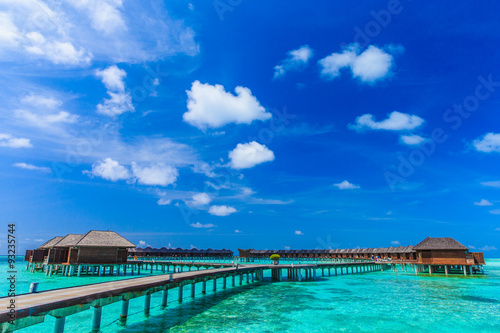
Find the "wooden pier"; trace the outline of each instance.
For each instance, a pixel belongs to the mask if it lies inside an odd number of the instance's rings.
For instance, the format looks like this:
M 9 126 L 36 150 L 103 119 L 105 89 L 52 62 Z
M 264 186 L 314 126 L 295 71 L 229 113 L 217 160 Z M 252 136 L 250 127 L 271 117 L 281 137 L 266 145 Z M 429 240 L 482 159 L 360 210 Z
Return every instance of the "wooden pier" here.
M 215 263 L 193 262 L 178 262 L 172 264 L 182 267 L 193 267 L 218 266 L 215 268 L 175 273 L 168 273 L 145 277 L 125 279 L 114 281 L 20 295 L 15 297 L 15 312 L 11 313 L 9 309 L 11 298 L 7 297 L 0 298 L 0 332 L 10 332 L 43 322 L 47 315 L 55 317 L 56 321 L 54 329 L 54 333 L 60 333 L 64 332 L 66 317 L 79 312 L 93 309 L 93 318 L 91 328 L 93 333 L 100 330 L 103 306 L 117 302 L 122 302 L 120 318 L 125 321 L 128 314 L 129 299 L 144 297 L 144 312 L 148 316 L 151 306 L 151 294 L 162 292 L 162 307 L 166 309 L 169 289 L 178 288 L 178 301 L 183 302 L 183 287 L 190 285 L 191 296 L 195 297 L 196 284 L 201 283 L 202 287 L 202 294 L 206 294 L 208 281 L 213 281 L 212 291 L 216 292 L 218 279 L 222 279 L 224 290 L 227 286 L 227 279 L 231 277 L 231 286 L 242 285 L 245 277 L 247 283 L 264 280 L 264 270 L 271 270 L 271 278 L 273 282 L 281 281 L 285 278 L 290 281 L 312 281 L 317 279 L 318 271 L 323 276 L 366 273 L 376 271 L 390 269 L 390 265 L 371 262 L 327 263 L 292 265 L 239 265 Z M 149 268 L 166 263 L 149 262 Z

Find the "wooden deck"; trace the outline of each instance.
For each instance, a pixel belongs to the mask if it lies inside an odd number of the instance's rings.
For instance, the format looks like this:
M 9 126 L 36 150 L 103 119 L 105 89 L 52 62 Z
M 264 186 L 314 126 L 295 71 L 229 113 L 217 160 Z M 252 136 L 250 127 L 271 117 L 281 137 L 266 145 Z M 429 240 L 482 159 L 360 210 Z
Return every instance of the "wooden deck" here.
M 253 265 L 251 266 L 235 268 L 236 267 L 204 270 L 172 274 L 173 280 L 170 279 L 171 274 L 126 279 L 122 280 L 68 288 L 64 288 L 64 293 L 57 289 L 31 294 L 24 294 L 16 296 L 16 320 L 24 317 L 42 315 L 51 311 L 72 306 L 86 304 L 91 304 L 97 300 L 115 297 L 127 293 L 142 293 L 146 290 L 170 285 L 177 286 L 181 283 L 188 283 L 195 279 L 200 279 L 205 278 L 210 279 L 217 278 L 234 274 L 242 274 L 251 272 L 257 270 L 267 268 L 267 266 L 261 265 Z M 10 320 L 8 316 L 9 312 L 7 308 L 10 304 L 10 298 L 4 297 L 0 299 L 0 323 L 5 322 Z
M 264 270 L 271 270 L 271 281 L 281 281 L 285 272 L 288 281 L 301 281 L 316 280 L 316 271 L 320 270 L 322 276 L 330 276 L 330 268 L 336 276 L 339 269 L 339 275 L 349 274 L 357 274 L 385 269 L 378 263 L 352 262 L 352 263 L 288 264 L 281 265 L 257 264 L 240 264 L 236 267 L 232 264 L 217 264 L 218 268 L 183 272 L 179 273 L 169 273 L 151 276 L 131 278 L 82 286 L 51 290 L 35 293 L 17 295 L 15 299 L 15 324 L 8 323 L 13 320 L 9 307 L 13 298 L 5 297 L 0 298 L 0 332 L 9 332 L 43 322 L 46 315 L 56 317 L 56 326 L 54 332 L 64 332 L 65 318 L 78 312 L 94 308 L 94 321 L 92 326 L 94 332 L 99 331 L 102 307 L 122 300 L 122 309 L 121 318 L 126 318 L 128 310 L 128 301 L 134 298 L 145 296 L 145 313 L 149 313 L 151 294 L 159 292 L 163 292 L 162 306 L 166 306 L 169 289 L 178 288 L 178 300 L 182 302 L 183 286 L 191 285 L 191 296 L 195 297 L 195 284 L 202 281 L 202 294 L 205 294 L 207 281 L 223 279 L 223 289 L 226 289 L 226 277 L 232 277 L 232 286 L 236 286 L 234 277 L 239 276 L 240 286 L 245 275 L 248 283 L 255 280 L 262 281 L 264 277 Z M 176 265 L 210 265 L 214 265 L 201 262 L 183 262 Z M 217 284 L 213 281 L 213 290 L 215 293 Z

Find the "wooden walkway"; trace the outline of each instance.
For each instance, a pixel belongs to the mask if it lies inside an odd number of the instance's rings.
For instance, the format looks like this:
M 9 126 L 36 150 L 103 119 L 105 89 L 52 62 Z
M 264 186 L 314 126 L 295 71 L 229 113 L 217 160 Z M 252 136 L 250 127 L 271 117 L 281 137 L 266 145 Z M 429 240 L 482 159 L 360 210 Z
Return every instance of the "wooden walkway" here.
M 195 297 L 195 288 L 196 283 L 202 282 L 202 294 L 206 294 L 206 285 L 207 281 L 213 280 L 213 292 L 217 287 L 217 279 L 222 279 L 224 290 L 226 286 L 226 278 L 231 276 L 233 288 L 236 284 L 236 277 L 239 276 L 239 284 L 242 285 L 244 275 L 248 283 L 263 280 L 265 270 L 271 270 L 272 281 L 282 281 L 283 272 L 287 272 L 287 280 L 316 280 L 316 271 L 320 269 L 324 277 L 326 268 L 330 277 L 330 270 L 334 269 L 336 276 L 339 269 L 339 275 L 348 274 L 350 269 L 352 274 L 374 271 L 383 270 L 383 266 L 375 263 L 328 263 L 291 265 L 271 265 L 243 264 L 235 267 L 231 264 L 219 264 L 220 268 L 191 271 L 180 273 L 170 273 L 152 276 L 123 279 L 114 281 L 19 295 L 15 296 L 15 312 L 10 311 L 9 307 L 12 299 L 7 297 L 0 298 L 0 332 L 9 332 L 43 322 L 46 315 L 54 316 L 56 320 L 54 332 L 59 333 L 64 332 L 65 318 L 75 313 L 93 308 L 94 314 L 92 326 L 92 332 L 99 332 L 100 326 L 102 307 L 109 304 L 121 301 L 122 305 L 121 318 L 126 318 L 128 314 L 128 303 L 130 299 L 145 296 L 144 312 L 148 315 L 151 307 L 151 293 L 163 292 L 162 306 L 166 308 L 169 289 L 178 288 L 178 300 L 182 303 L 183 293 L 183 286 L 191 285 L 191 296 Z M 193 263 L 185 262 L 181 265 L 206 265 L 206 263 Z M 8 323 L 14 319 L 14 323 Z

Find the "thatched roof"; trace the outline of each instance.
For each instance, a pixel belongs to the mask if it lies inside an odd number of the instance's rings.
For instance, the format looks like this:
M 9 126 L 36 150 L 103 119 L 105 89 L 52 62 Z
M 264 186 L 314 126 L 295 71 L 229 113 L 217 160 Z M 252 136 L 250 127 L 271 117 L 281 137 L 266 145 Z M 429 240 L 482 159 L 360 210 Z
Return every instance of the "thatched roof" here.
M 81 239 L 74 245 L 81 247 L 112 247 L 131 248 L 135 248 L 135 245 L 120 235 L 115 232 L 111 231 L 101 231 L 91 230 L 81 237 Z
M 78 241 L 84 236 L 80 234 L 68 234 L 67 236 L 63 237 L 60 241 L 55 244 L 54 243 L 54 247 L 71 247 L 75 246 Z
M 450 237 L 446 237 L 436 238 L 428 237 L 412 248 L 415 250 L 468 250 L 468 248 L 454 239 Z
M 38 249 L 47 249 L 53 247 L 53 245 L 59 242 L 64 237 L 58 236 L 51 239 L 45 243 L 38 247 Z

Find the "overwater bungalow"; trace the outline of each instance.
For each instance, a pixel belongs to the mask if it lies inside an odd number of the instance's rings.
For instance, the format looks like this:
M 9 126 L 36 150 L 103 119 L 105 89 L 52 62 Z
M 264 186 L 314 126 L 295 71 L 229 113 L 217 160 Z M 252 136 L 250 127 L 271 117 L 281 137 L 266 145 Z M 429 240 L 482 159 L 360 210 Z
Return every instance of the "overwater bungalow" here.
M 387 260 L 394 262 L 401 262 L 421 265 L 422 271 L 424 266 L 432 271 L 458 269 L 463 270 L 465 266 L 470 271 L 476 271 L 481 269 L 481 266 L 485 264 L 483 254 L 479 252 L 469 252 L 468 248 L 458 242 L 452 238 L 447 237 L 443 238 L 433 238 L 429 237 L 415 246 L 406 246 L 370 248 L 309 250 L 271 250 L 239 249 L 239 257 L 244 258 L 267 259 L 272 254 L 277 253 L 283 258 L 302 258 L 307 259 L 311 258 L 328 259 L 364 259 Z
M 454 270 L 462 271 L 466 274 L 470 274 L 481 271 L 482 267 L 485 263 L 483 253 L 479 252 L 469 252 L 468 248 L 454 239 L 448 237 L 434 238 L 428 237 L 413 248 L 417 256 L 417 263 L 422 271 L 426 269 L 429 274 L 436 272 L 443 272 L 446 274 Z
M 127 262 L 129 248 L 135 248 L 135 245 L 115 232 L 111 231 L 99 231 L 93 230 L 83 234 L 69 234 L 64 237 L 55 237 L 34 250 L 26 250 L 25 260 L 31 263 L 62 264 L 118 264 Z
M 177 248 L 175 249 L 162 247 L 160 249 L 148 247 L 146 248 L 130 248 L 128 251 L 128 255 L 135 258 L 176 258 L 189 259 L 212 258 L 216 258 L 220 259 L 225 258 L 233 258 L 233 251 L 224 249 L 220 250 L 210 248 L 205 250 L 193 248 L 194 249 L 187 249 Z

